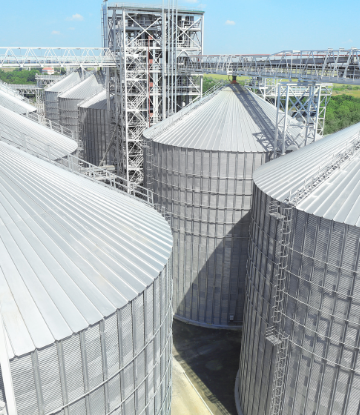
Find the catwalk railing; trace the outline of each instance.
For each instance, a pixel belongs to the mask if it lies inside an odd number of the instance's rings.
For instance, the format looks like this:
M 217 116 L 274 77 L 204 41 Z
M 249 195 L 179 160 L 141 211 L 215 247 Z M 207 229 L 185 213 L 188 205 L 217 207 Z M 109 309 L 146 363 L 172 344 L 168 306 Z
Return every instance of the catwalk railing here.
M 67 75 L 55 75 L 39 74 L 35 74 L 35 78 L 36 80 L 45 81 L 57 81 L 65 77 Z
M 43 89 L 34 84 L 12 84 L 11 87 L 16 90 L 26 91 L 30 91 L 28 92 L 35 91 Z
M 17 90 L 12 87 L 12 84 L 9 84 L 4 82 L 0 80 L 0 90 L 7 93 L 8 94 L 29 104 L 32 104 L 29 99 L 21 95 Z
M 120 191 L 145 203 L 153 206 L 153 193 L 149 190 L 115 174 L 103 167 L 99 167 L 87 162 L 72 154 L 68 154 L 64 155 L 64 150 L 43 142 L 32 137 L 30 139 L 24 134 L 12 135 L 9 139 L 10 134 L 5 134 L 5 131 L 0 131 L 0 140 L 6 143 L 30 154 L 65 169 L 69 170 L 74 173 L 85 177 L 90 180 L 111 188 L 115 190 Z
M 295 206 L 299 203 L 323 183 L 336 171 L 344 167 L 344 165 L 352 160 L 355 155 L 357 155 L 360 148 L 360 131 L 353 135 L 346 143 L 342 151 L 333 154 L 332 159 L 328 161 L 326 160 L 324 164 L 319 166 L 317 171 L 312 176 L 305 180 L 302 186 L 294 193 L 290 193 L 285 202 L 290 205 Z
M 290 79 L 294 78 L 319 82 L 327 82 L 360 85 L 360 49 L 353 48 L 347 50 L 343 49 L 335 50 L 331 49 L 325 50 L 283 51 L 269 55 L 187 55 L 178 57 L 177 64 L 177 70 L 179 74 L 204 74 L 204 73 L 284 78 Z M 107 48 L 44 48 L 0 47 L 0 67 L 36 67 L 48 65 L 60 67 L 114 67 L 118 65 L 117 57 Z
M 31 113 L 27 112 L 27 113 L 21 115 L 29 119 L 38 124 L 50 129 L 51 130 L 61 134 L 71 139 L 75 140 L 73 131 L 49 119 L 48 119 L 41 115 L 37 113 Z

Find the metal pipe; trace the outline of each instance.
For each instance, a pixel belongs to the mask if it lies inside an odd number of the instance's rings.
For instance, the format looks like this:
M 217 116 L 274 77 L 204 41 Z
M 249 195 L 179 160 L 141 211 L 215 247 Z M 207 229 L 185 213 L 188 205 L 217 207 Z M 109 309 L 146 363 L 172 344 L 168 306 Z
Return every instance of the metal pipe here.
M 283 136 L 282 145 L 282 155 L 286 154 L 285 153 L 286 147 L 286 136 L 287 130 L 288 112 L 289 96 L 289 92 L 290 86 L 288 85 L 286 85 L 286 101 L 285 105 L 284 124 Z

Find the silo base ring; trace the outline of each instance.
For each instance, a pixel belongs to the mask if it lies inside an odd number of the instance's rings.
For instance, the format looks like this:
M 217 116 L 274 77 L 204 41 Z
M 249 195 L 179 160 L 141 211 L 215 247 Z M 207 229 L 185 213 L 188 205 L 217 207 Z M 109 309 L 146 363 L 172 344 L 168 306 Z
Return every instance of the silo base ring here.
M 242 324 L 236 325 L 218 325 L 200 322 L 184 318 L 174 314 L 173 318 L 184 323 L 188 324 L 201 327 L 212 329 L 216 329 L 235 330 L 241 330 L 242 328 Z
M 240 405 L 239 394 L 239 386 L 240 380 L 239 369 L 236 376 L 236 378 L 234 392 L 235 401 L 237 413 L 239 415 L 243 415 L 243 413 Z

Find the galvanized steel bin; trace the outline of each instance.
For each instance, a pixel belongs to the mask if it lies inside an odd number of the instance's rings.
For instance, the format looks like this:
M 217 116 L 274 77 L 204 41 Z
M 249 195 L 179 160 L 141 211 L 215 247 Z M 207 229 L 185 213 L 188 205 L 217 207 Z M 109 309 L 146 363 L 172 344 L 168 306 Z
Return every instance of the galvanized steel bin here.
M 58 102 L 58 98 L 60 94 L 66 91 L 81 81 L 82 77 L 80 70 L 71 73 L 67 76 L 44 90 L 44 98 L 45 116 L 52 121 L 60 123 L 59 107 Z
M 77 140 L 78 136 L 78 105 L 85 99 L 96 95 L 104 89 L 104 77 L 101 71 L 91 75 L 86 79 L 60 95 L 59 94 L 58 100 L 60 121 L 59 122 L 62 126 L 66 127 L 73 131 Z
M 359 161 L 360 123 L 326 138 L 292 154 L 261 167 L 254 175 L 253 206 L 247 280 L 245 315 L 238 382 L 235 397 L 243 415 L 273 414 L 290 415 L 310 414 L 323 415 L 358 415 L 360 390 L 360 361 L 359 357 L 360 331 L 359 323 L 360 295 L 359 257 L 360 253 L 359 187 L 360 165 Z M 290 231 L 287 238 L 284 232 L 287 227 Z
M 246 268 L 252 189 L 252 175 L 254 170 L 269 159 L 272 147 L 276 108 L 237 85 L 233 85 L 191 106 L 148 130 L 144 134 L 145 144 L 144 161 L 145 183 L 154 193 L 155 202 L 164 210 L 171 213 L 174 238 L 173 272 L 174 278 L 174 312 L 176 318 L 208 327 L 231 327 L 241 325 L 243 318 Z
M 2 278 L 0 295 L 7 300 L 2 302 L 2 314 L 8 339 L 10 364 L 18 415 L 52 415 L 169 414 L 171 398 L 172 296 L 171 256 L 172 240 L 170 229 L 165 220 L 152 208 L 124 193 L 117 192 L 22 152 L 0 141 L 1 208 L 0 213 L 1 222 L 6 224 L 0 238 L 0 266 Z M 3 382 L 0 380 L 0 399 L 6 402 Z
M 109 142 L 111 138 L 109 133 L 110 127 L 110 115 L 107 110 L 107 101 L 106 92 L 104 89 L 103 91 L 91 98 L 83 101 L 78 105 L 79 117 L 79 139 L 82 143 L 83 147 L 83 157 L 86 161 L 98 166 L 105 155 L 105 158 L 103 164 L 108 165 L 113 165 L 115 156 L 114 151 L 115 147 L 113 145 L 110 152 L 108 150 Z

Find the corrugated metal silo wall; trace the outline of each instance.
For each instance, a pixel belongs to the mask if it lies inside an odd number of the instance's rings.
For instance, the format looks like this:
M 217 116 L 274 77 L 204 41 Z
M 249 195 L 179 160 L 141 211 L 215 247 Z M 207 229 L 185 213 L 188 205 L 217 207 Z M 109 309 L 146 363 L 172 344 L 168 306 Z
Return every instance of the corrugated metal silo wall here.
M 57 123 L 60 123 L 59 109 L 58 98 L 59 92 L 49 91 L 45 90 L 44 93 L 44 97 L 45 117 Z
M 12 359 L 10 363 L 15 392 L 18 415 L 59 414 L 88 415 L 127 414 L 139 415 L 151 414 L 168 415 L 170 411 L 171 396 L 172 322 L 172 309 L 171 305 L 172 287 L 171 267 L 168 265 L 148 288 L 130 303 L 98 324 L 53 345 L 24 356 Z
M 234 316 L 234 323 L 241 324 L 243 316 L 246 268 L 252 189 L 252 172 L 267 160 L 267 153 L 242 153 L 195 150 L 169 146 L 146 140 L 144 169 L 146 186 L 154 191 L 155 202 L 168 212 L 172 212 L 172 227 L 174 238 L 173 258 L 174 294 L 174 312 L 176 317 L 198 324 L 226 326 L 230 324 L 230 315 Z
M 78 138 L 78 104 L 84 99 L 68 98 L 58 97 L 59 115 L 60 120 L 59 123 L 63 126 L 68 128 L 75 133 L 75 138 Z
M 354 415 L 359 413 L 360 379 L 360 364 L 359 353 L 360 337 L 359 324 L 360 310 L 359 245 L 360 229 L 310 215 L 293 208 L 291 237 L 286 279 L 283 325 L 284 333 L 290 336 L 286 375 L 284 379 L 284 393 L 282 415 L 313 414 L 335 415 L 339 414 Z M 273 384 L 276 352 L 275 347 L 265 337 L 266 328 L 272 325 L 271 316 L 274 294 L 274 272 L 275 250 L 278 243 L 278 220 L 268 214 L 270 198 L 255 186 L 247 280 L 245 316 L 239 373 L 239 402 L 244 415 L 268 414 Z
M 98 166 L 105 153 L 108 146 L 106 132 L 106 110 L 101 109 L 97 109 L 79 106 L 79 138 L 83 144 L 84 152 L 84 160 Z M 109 152 L 105 160 L 105 164 L 114 164 L 114 155 Z

